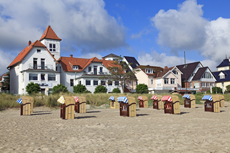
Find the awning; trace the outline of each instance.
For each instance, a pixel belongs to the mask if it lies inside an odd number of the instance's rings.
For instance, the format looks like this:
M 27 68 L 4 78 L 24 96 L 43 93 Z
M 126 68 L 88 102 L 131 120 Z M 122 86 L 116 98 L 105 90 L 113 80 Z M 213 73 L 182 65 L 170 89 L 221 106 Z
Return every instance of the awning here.
M 136 99 L 140 100 L 143 100 L 142 96 L 140 96 Z
M 110 96 L 109 100 L 115 101 L 115 100 L 114 96 Z
M 117 100 L 119 102 L 128 103 L 128 101 L 127 97 L 123 96 L 125 97 L 118 97 Z
M 171 102 L 172 100 L 171 96 L 163 96 L 162 101 L 167 101 Z
M 151 100 L 157 100 L 157 96 L 153 95 L 151 98 Z
M 210 95 L 204 95 L 202 99 L 203 100 L 207 100 L 212 101 L 212 96 Z
M 64 96 L 62 96 L 56 101 L 62 104 L 66 103 L 65 102 L 65 100 Z
M 190 99 L 190 95 L 184 95 L 183 98 L 185 98 Z
M 75 102 L 79 102 L 79 100 L 77 96 L 73 96 L 73 97 L 75 101 Z

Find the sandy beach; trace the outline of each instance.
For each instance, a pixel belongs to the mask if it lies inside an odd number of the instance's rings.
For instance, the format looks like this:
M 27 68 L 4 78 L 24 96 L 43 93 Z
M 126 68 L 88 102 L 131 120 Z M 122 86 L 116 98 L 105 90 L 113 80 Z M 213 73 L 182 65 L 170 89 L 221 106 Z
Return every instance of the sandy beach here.
M 230 103 L 226 102 L 226 107 L 222 108 L 220 113 L 204 112 L 204 105 L 199 105 L 194 109 L 185 108 L 180 104 L 181 115 L 164 114 L 163 110 L 157 110 L 150 108 L 137 108 L 137 117 L 125 117 L 119 116 L 119 110 L 109 109 L 88 109 L 86 114 L 81 114 L 75 113 L 75 120 L 64 120 L 60 118 L 60 109 L 52 109 L 45 107 L 38 107 L 34 108 L 34 113 L 30 116 L 20 116 L 20 109 L 10 109 L 0 112 L 0 152 L 49 152 L 99 152 L 158 152 L 162 153 L 173 152 L 221 152 L 230 152 Z

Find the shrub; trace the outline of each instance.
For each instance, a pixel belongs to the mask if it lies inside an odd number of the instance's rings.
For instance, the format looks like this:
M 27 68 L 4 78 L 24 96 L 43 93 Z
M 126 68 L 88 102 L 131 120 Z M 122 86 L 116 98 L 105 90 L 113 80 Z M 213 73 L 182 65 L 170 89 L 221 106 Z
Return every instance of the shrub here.
M 212 90 L 213 94 L 218 93 L 222 93 L 222 89 L 219 87 L 213 87 Z
M 65 85 L 59 84 L 55 86 L 54 85 L 52 93 L 54 94 L 62 92 L 68 92 L 67 87 L 63 86 Z
M 230 85 L 227 85 L 226 87 L 226 91 L 224 91 L 230 93 Z
M 39 85 L 36 83 L 33 82 L 29 83 L 26 87 L 26 89 L 27 93 L 32 94 L 33 93 L 37 93 L 41 90 Z
M 143 94 L 144 93 L 148 93 L 148 86 L 145 84 L 140 84 L 136 86 L 136 92 L 139 93 Z
M 106 93 L 107 92 L 107 88 L 101 85 L 98 85 L 95 89 L 94 93 Z
M 87 88 L 83 85 L 79 84 L 77 86 L 73 86 L 73 92 L 76 93 L 85 93 L 86 89 Z
M 121 93 L 120 89 L 118 88 L 114 88 L 112 92 L 113 93 Z

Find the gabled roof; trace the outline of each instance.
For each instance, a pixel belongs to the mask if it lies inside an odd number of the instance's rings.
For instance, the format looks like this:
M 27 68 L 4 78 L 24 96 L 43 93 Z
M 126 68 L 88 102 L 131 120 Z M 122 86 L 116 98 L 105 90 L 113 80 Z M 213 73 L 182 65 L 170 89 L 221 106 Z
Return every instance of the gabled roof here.
M 192 81 L 196 80 L 200 80 L 202 76 L 206 70 L 207 69 L 209 68 L 207 67 L 201 67 L 203 68 L 199 68 L 192 80 Z M 211 72 L 211 71 L 210 70 L 210 72 Z
M 163 69 L 163 71 L 158 73 L 157 76 L 158 77 L 162 77 L 167 73 L 173 69 L 175 67 L 171 67 L 169 68 Z
M 124 56 L 124 57 L 133 69 L 140 65 L 137 60 L 133 57 L 128 56 Z
M 110 57 L 121 57 L 116 55 L 112 53 L 108 55 L 103 57 L 103 58 Z
M 217 68 L 221 67 L 230 66 L 230 64 L 229 59 L 224 59 L 217 67 Z
M 140 65 L 135 68 L 136 69 L 140 68 L 145 74 L 149 76 L 153 76 L 156 77 L 157 75 L 159 73 L 158 72 L 159 72 L 163 71 L 163 68 L 162 68 L 158 66 L 143 65 L 142 65 Z M 156 72 L 157 72 L 157 73 L 152 73 L 153 74 L 147 73 L 146 73 L 145 69 L 152 69 Z
M 226 70 L 224 71 L 220 71 L 212 72 L 212 73 L 216 79 L 216 82 L 221 82 L 230 81 L 230 70 Z M 225 74 L 225 78 L 224 79 L 220 79 L 220 76 L 219 75 L 221 72 Z
M 188 80 L 194 71 L 198 64 L 200 64 L 200 62 L 193 62 L 195 63 L 191 63 L 179 65 L 175 66 L 183 73 L 182 76 L 182 81 Z
M 43 34 L 40 39 L 40 41 L 44 39 L 48 39 L 57 40 L 61 41 L 61 40 L 56 34 L 51 27 L 52 26 L 48 26 L 44 33 Z
M 109 68 L 108 67 L 118 66 L 116 67 L 122 67 L 119 65 L 114 64 L 114 61 L 105 60 L 101 60 L 95 57 L 94 57 L 90 59 L 81 58 L 67 57 L 60 57 L 58 61 L 61 63 L 62 67 L 65 72 L 81 72 L 88 66 L 92 63 L 102 63 L 105 67 Z M 79 67 L 79 69 L 77 70 L 73 70 L 72 67 L 74 65 L 78 65 Z
M 22 61 L 26 56 L 32 49 L 33 47 L 37 47 L 46 48 L 46 49 L 49 53 L 54 59 L 56 62 L 56 60 L 49 51 L 46 47 L 46 46 L 41 43 L 40 41 L 36 40 L 36 41 L 31 44 L 31 45 L 24 48 L 12 62 L 7 68 L 8 68 L 15 65 L 16 64 Z

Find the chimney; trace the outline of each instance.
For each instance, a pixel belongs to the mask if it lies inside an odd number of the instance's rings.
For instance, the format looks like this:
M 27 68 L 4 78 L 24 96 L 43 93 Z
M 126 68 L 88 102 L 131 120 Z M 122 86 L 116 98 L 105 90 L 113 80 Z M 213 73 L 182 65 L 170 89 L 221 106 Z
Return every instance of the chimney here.
M 168 67 L 166 65 L 164 69 L 168 69 Z
M 104 56 L 103 58 L 102 56 L 102 60 L 105 60 Z
M 73 55 L 71 54 L 70 53 L 70 57 L 73 58 Z
M 28 46 L 32 45 L 31 44 L 31 41 L 29 39 Z

